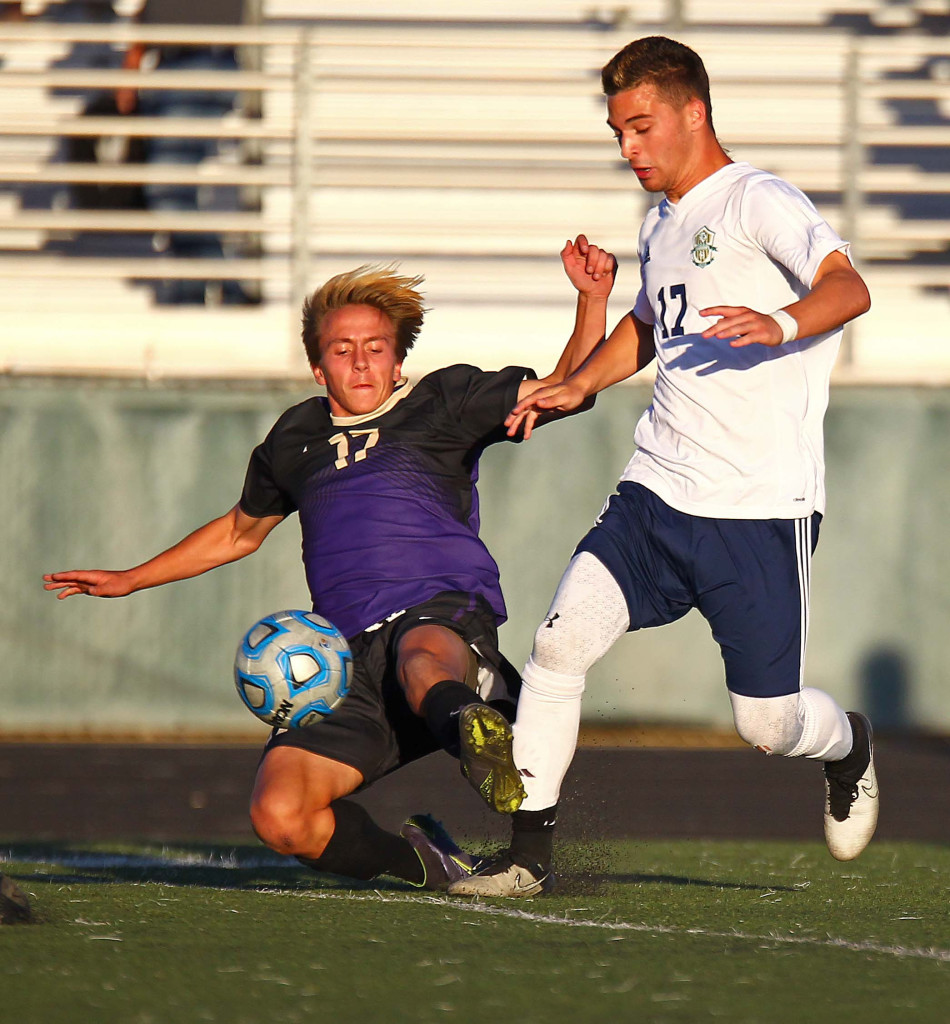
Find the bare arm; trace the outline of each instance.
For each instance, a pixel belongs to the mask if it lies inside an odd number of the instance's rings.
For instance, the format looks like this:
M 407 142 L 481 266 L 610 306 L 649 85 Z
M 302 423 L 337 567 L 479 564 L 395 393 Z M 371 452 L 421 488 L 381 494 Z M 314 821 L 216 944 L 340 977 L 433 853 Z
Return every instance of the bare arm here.
M 562 382 L 536 388 L 517 404 L 506 420 L 509 435 L 513 436 L 523 426 L 525 439 L 530 437 L 535 420 L 539 414 L 559 413 L 563 415 L 576 410 L 593 395 L 639 371 L 653 359 L 655 354 L 653 327 L 636 318 L 632 312 L 623 318 L 610 335 L 573 374 Z
M 870 296 L 863 280 L 841 251 L 828 254 L 819 266 L 808 294 L 783 309 L 798 323 L 797 338 L 809 337 L 831 331 L 870 309 Z M 739 347 L 757 343 L 775 347 L 783 342 L 782 329 L 772 316 L 743 307 L 716 306 L 700 310 L 700 315 L 722 317 L 717 323 L 703 332 L 704 338 L 730 339 L 730 346 Z
M 607 301 L 615 281 L 617 262 L 612 254 L 591 243 L 581 234 L 572 243 L 569 239 L 560 254 L 566 274 L 577 290 L 577 299 L 574 328 L 554 370 L 542 379 L 523 381 L 517 395 L 519 405 L 534 393 L 551 385 L 559 384 L 583 365 L 585 360 L 604 340 L 606 332 Z M 568 409 L 550 409 L 543 417 L 543 422 L 589 407 L 593 401 Z M 529 437 L 542 414 L 536 410 L 531 413 L 525 421 L 525 438 Z M 509 435 L 513 436 L 516 431 L 509 429 Z
M 202 526 L 170 548 L 134 568 L 119 571 L 103 570 L 74 570 L 44 575 L 44 590 L 59 591 L 56 598 L 61 599 L 78 594 L 102 597 L 122 597 L 137 591 L 196 576 L 219 566 L 242 558 L 257 550 L 270 531 L 282 521 L 281 515 L 259 518 L 248 516 L 236 505 L 228 513 Z
M 545 383 L 558 383 L 573 373 L 605 338 L 607 301 L 615 283 L 618 266 L 615 258 L 612 254 L 589 242 L 585 235 L 579 234 L 574 242 L 568 241 L 560 254 L 566 274 L 577 291 L 577 299 L 574 330 L 553 372 L 543 379 Z
M 138 90 L 130 87 L 123 87 L 115 90 L 116 107 L 119 113 L 125 115 L 134 114 L 138 106 Z M 127 50 L 123 62 L 123 70 L 139 70 L 145 50 L 142 43 L 132 43 Z

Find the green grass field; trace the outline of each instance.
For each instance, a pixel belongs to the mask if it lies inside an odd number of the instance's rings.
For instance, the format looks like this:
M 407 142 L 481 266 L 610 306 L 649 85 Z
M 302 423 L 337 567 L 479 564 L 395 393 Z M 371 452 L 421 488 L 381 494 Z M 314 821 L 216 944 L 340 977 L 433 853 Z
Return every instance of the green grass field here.
M 394 882 L 352 889 L 254 848 L 199 845 L 165 848 L 0 845 L 4 868 L 31 896 L 40 924 L 0 927 L 0 1019 L 26 1024 L 94 1021 L 163 1024 L 178 1022 L 455 1022 L 724 1021 L 778 1024 L 841 1019 L 863 1024 L 950 1021 L 950 848 L 911 844 L 875 844 L 854 864 L 837 864 L 817 844 L 694 841 L 617 843 L 561 849 L 562 884 L 554 894 L 533 900 L 477 902 L 425 894 Z

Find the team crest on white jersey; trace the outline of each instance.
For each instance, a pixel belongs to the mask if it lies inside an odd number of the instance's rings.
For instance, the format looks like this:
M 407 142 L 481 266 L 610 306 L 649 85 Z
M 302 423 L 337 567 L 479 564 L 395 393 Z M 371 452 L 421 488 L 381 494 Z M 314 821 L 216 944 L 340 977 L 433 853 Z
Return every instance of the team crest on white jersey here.
M 691 254 L 693 263 L 698 267 L 705 267 L 711 264 L 717 251 L 714 245 L 715 233 L 704 225 L 694 236 Z

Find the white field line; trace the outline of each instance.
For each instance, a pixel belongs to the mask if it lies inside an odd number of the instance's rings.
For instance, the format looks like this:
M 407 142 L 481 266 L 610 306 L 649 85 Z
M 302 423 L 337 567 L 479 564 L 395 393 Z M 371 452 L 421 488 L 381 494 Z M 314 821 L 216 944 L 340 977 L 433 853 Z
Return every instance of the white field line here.
M 277 854 L 264 854 L 253 857 L 230 855 L 176 853 L 158 856 L 115 854 L 77 853 L 61 856 L 53 852 L 50 857 L 23 856 L 8 850 L 0 852 L 0 864 L 4 861 L 37 865 L 51 865 L 55 867 L 94 870 L 103 870 L 113 868 L 136 868 L 149 869 L 182 867 L 187 868 L 204 867 L 231 870 L 273 868 L 300 868 L 299 863 L 293 857 L 284 857 Z
M 269 890 L 277 895 L 287 895 L 300 898 L 436 905 L 464 913 L 478 913 L 546 925 L 589 928 L 619 932 L 633 932 L 654 935 L 685 935 L 706 938 L 729 939 L 760 943 L 831 948 L 903 958 L 916 958 L 950 963 L 950 950 L 891 946 L 870 942 L 857 942 L 833 937 L 821 938 L 781 935 L 776 933 L 760 934 L 737 931 L 716 931 L 704 929 L 634 923 L 621 921 L 614 922 L 534 913 L 516 908 L 472 901 L 468 903 L 437 896 L 404 896 L 390 897 L 376 891 L 372 895 L 320 892 L 297 892 Z
M 366 894 L 346 892 L 298 891 L 265 888 L 260 891 L 274 895 L 298 898 L 438 906 L 464 913 L 482 914 L 546 925 L 659 935 L 679 935 L 783 945 L 842 949 L 905 959 L 921 959 L 950 963 L 950 949 L 892 946 L 863 941 L 859 942 L 829 936 L 825 938 L 713 930 L 620 921 L 589 920 L 583 918 L 534 913 L 515 907 L 460 900 L 435 895 L 417 896 L 409 895 L 387 896 L 377 890 Z M 211 867 L 225 869 L 253 869 L 298 866 L 294 859 L 275 855 L 246 858 L 200 854 L 177 854 L 164 857 L 102 854 L 75 854 L 67 857 L 25 858 L 7 851 L 6 859 L 25 864 L 51 864 L 56 866 L 92 870 L 119 867 L 156 868 L 185 867 Z

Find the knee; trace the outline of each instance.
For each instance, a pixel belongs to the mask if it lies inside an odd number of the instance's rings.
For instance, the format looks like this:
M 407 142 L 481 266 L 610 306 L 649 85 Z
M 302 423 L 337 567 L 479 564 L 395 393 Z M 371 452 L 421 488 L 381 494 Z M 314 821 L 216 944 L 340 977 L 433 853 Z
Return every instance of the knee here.
M 464 681 L 468 672 L 472 656 L 471 650 L 462 638 L 452 630 L 440 625 L 419 625 L 407 631 L 399 640 L 397 651 L 397 676 L 411 710 L 419 716 L 424 698 L 434 684 L 447 680 Z
M 531 655 L 532 660 L 538 665 L 551 671 L 556 658 L 557 645 L 554 638 L 551 621 L 546 619 L 538 628 L 535 633 Z
M 431 659 L 422 654 L 413 654 L 403 660 L 398 673 L 398 679 L 407 703 L 411 711 L 416 715 L 421 715 L 422 704 L 429 690 L 436 680 L 438 669 L 434 673 Z M 441 678 L 449 678 L 446 674 Z
M 251 802 L 250 813 L 252 826 L 260 841 L 275 852 L 285 855 L 312 855 L 315 845 L 325 844 L 332 833 L 332 814 L 327 807 L 305 808 L 293 794 L 272 791 L 254 795 Z M 329 816 L 325 837 L 321 837 L 321 818 Z
M 606 601 L 595 605 L 558 606 L 557 602 L 535 633 L 532 657 L 536 664 L 550 671 L 579 676 L 586 674 L 592 666 L 602 658 L 627 628 L 629 620 L 624 601 L 622 596 L 611 603 Z
M 802 724 L 799 713 L 799 694 L 778 697 L 764 698 L 745 697 L 735 694 L 730 694 L 737 733 L 746 742 L 765 753 L 786 756 L 796 748 L 802 735 Z
M 535 632 L 531 656 L 536 665 L 548 671 L 576 675 L 585 674 L 597 658 L 588 655 L 591 642 L 589 623 L 580 619 L 569 610 L 562 613 L 556 612 L 545 619 Z
M 587 623 L 581 622 L 572 614 L 566 612 L 565 616 L 548 617 L 536 631 L 531 656 L 533 663 L 540 668 L 552 673 L 575 676 L 584 676 L 608 648 L 610 644 L 598 644 Z

